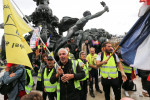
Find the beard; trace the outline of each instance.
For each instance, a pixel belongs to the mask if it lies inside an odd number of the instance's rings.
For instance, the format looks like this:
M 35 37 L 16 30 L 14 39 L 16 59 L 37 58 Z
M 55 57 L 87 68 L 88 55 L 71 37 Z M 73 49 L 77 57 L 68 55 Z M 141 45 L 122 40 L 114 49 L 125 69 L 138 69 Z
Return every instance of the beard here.
M 107 52 L 108 54 L 113 52 L 113 50 L 111 48 L 110 50 L 106 50 L 106 54 Z

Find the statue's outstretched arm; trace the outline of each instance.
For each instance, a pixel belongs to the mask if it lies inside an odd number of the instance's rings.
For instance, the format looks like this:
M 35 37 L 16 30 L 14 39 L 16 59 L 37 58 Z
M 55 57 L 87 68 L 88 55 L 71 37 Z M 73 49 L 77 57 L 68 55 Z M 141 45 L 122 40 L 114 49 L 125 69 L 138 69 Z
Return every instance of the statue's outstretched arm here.
M 106 7 L 105 5 L 104 10 L 101 11 L 96 13 L 96 14 L 89 16 L 89 20 L 90 20 L 97 17 L 101 16 L 103 13 L 107 11 L 108 13 L 109 9 L 107 5 Z

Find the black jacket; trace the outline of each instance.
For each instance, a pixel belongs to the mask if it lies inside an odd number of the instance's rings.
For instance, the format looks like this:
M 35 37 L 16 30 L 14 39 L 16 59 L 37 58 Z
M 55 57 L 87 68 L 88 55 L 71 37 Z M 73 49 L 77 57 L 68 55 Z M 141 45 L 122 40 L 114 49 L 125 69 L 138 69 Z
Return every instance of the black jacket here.
M 138 73 L 139 77 L 140 77 L 145 80 L 147 80 L 148 77 L 150 73 L 150 70 L 144 70 L 138 69 Z
M 75 49 L 79 47 L 74 43 L 71 43 L 70 46 L 71 47 L 70 50 L 71 53 L 74 54 L 76 53 Z
M 60 79 L 60 100 L 78 100 L 79 98 L 79 92 L 76 88 L 75 90 L 74 84 L 74 80 L 80 80 L 85 77 L 85 73 L 84 72 L 78 64 L 76 68 L 76 73 L 75 75 L 72 68 L 72 64 L 71 60 L 68 60 L 67 64 L 63 66 L 64 65 L 60 62 L 57 63 L 60 65 L 64 72 L 64 74 L 74 74 L 74 79 L 68 80 L 70 81 L 63 83 Z M 50 81 L 52 84 L 56 82 L 57 80 L 58 82 L 58 78 L 56 78 L 56 69 L 54 69 L 54 71 L 50 80 Z M 60 77 L 61 79 L 61 76 Z

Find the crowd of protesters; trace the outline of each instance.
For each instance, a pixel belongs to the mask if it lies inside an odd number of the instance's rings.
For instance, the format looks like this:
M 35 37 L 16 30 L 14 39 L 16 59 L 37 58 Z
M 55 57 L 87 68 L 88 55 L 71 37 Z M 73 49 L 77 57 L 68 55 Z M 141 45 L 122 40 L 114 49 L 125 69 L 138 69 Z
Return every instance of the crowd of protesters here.
M 26 94 L 32 94 L 32 87 L 36 84 L 36 90 L 42 91 L 42 100 L 46 100 L 47 96 L 51 100 L 87 100 L 88 86 L 89 82 L 89 93 L 93 98 L 95 97 L 94 90 L 101 94 L 103 92 L 104 92 L 104 96 L 106 100 L 110 100 L 110 88 L 112 87 L 115 96 L 115 100 L 121 100 L 121 88 L 123 88 L 125 92 L 125 96 L 129 96 L 128 91 L 136 91 L 136 86 L 133 81 L 132 73 L 136 70 L 133 68 L 128 66 L 122 59 L 121 55 L 117 52 L 112 55 L 108 61 L 107 58 L 112 54 L 113 50 L 111 43 L 106 42 L 101 45 L 101 49 L 97 54 L 94 47 L 88 43 L 88 39 L 85 39 L 84 43 L 82 43 L 81 49 L 74 43 L 74 39 L 72 37 L 63 48 L 60 48 L 57 54 L 59 59 L 56 63 L 54 57 L 52 50 L 50 55 L 46 50 L 44 45 L 41 43 L 37 48 L 33 50 L 33 53 L 29 54 L 29 57 L 33 67 L 33 70 L 27 66 L 23 67 L 22 65 L 12 64 L 11 65 L 7 64 L 6 71 L 4 75 L 0 78 L 0 82 L 3 81 L 3 83 L 8 84 L 12 82 L 16 83 L 13 90 L 3 97 L 6 100 L 19 100 L 23 96 L 25 96 L 21 99 L 24 100 L 23 98 L 29 98 Z M 138 70 L 138 74 L 142 79 L 142 85 L 144 90 L 143 95 L 146 96 L 150 96 L 150 82 L 146 80 L 150 72 L 149 71 Z M 37 76 L 37 84 L 33 80 L 33 76 Z M 99 76 L 101 76 L 101 81 L 102 87 L 99 86 Z M 93 84 L 95 81 L 95 89 L 93 89 Z M 102 90 L 103 87 L 103 91 Z

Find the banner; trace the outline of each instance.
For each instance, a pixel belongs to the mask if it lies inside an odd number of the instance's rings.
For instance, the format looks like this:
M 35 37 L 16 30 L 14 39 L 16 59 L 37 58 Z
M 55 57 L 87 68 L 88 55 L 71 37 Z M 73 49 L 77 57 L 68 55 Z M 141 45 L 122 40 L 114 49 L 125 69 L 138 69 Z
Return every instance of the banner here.
M 40 32 L 42 28 L 43 27 L 36 27 L 33 32 L 32 36 L 30 40 L 30 48 L 32 49 L 36 48 L 36 46 L 37 36 L 35 35 L 39 34 L 40 36 Z

